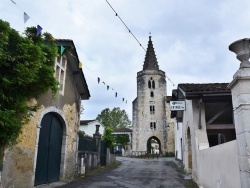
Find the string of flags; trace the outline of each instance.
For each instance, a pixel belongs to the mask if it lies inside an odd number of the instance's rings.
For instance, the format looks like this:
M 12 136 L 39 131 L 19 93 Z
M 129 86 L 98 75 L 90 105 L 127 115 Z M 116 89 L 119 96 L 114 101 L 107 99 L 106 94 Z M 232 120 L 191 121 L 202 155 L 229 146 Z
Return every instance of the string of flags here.
M 97 81 L 99 85 L 101 80 L 100 78 L 101 77 L 97 77 Z M 127 105 L 127 100 L 124 99 L 126 98 L 122 98 L 122 100 L 124 103 L 125 101 Z M 118 96 L 118 94 L 116 91 L 115 93 L 115 98 L 119 97 Z M 109 90 L 110 88 L 109 84 L 108 86 L 107 84 L 107 90 Z M 105 85 L 105 83 L 106 82 L 102 81 L 102 84 Z M 114 92 L 114 90 L 112 87 L 111 90 L 113 90 Z
M 11 2 L 17 6 L 23 13 L 23 16 L 24 24 L 31 18 L 28 14 L 19 7 L 14 0 L 11 0 Z M 60 48 L 60 55 L 62 56 L 65 51 L 66 51 L 73 57 L 77 59 L 79 58 L 76 57 L 70 52 L 66 49 L 65 48 L 64 46 L 59 43 L 61 42 L 55 41 L 59 44 Z M 39 25 L 37 25 L 36 30 L 36 35 L 40 35 L 42 32 L 43 28 Z M 79 68 L 82 68 L 83 64 L 83 63 L 79 61 Z M 127 105 L 127 100 L 124 98 L 122 98 L 122 102 L 126 102 Z M 118 94 L 115 90 L 115 98 L 119 97 L 118 96 Z M 97 79 L 98 80 L 98 84 L 99 84 L 101 80 L 99 76 Z M 107 90 L 111 89 L 110 88 L 110 85 L 107 85 Z M 51 39 L 55 40 L 51 34 Z M 84 65 L 87 69 L 88 69 L 93 73 L 91 70 Z M 105 82 L 103 81 L 102 82 L 105 86 Z M 113 87 L 112 90 L 114 91 Z
M 128 27 L 126 24 L 118 14 L 108 1 L 109 0 L 106 0 L 106 1 L 110 7 L 114 12 L 116 17 L 120 18 L 119 19 L 127 29 L 129 32 L 137 42 L 144 51 L 146 52 L 145 48 L 144 48 L 136 37 L 133 33 Z M 175 85 L 170 79 L 167 75 L 166 76 L 168 79 L 173 85 L 174 87 Z

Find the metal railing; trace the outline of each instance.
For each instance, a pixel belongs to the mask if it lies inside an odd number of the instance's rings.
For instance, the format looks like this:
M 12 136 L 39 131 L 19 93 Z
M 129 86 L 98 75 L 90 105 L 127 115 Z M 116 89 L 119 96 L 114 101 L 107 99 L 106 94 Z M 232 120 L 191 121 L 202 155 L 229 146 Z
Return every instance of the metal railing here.
M 94 138 L 86 136 L 79 136 L 78 152 L 79 151 L 84 151 L 95 152 L 99 152 L 97 151 L 96 140 Z

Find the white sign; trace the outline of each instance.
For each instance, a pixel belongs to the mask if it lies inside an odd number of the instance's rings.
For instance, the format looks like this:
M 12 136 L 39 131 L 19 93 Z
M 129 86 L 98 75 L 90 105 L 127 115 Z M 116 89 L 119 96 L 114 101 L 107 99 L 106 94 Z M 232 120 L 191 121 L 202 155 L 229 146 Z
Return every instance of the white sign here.
M 184 111 L 185 109 L 185 101 L 170 101 L 170 111 Z

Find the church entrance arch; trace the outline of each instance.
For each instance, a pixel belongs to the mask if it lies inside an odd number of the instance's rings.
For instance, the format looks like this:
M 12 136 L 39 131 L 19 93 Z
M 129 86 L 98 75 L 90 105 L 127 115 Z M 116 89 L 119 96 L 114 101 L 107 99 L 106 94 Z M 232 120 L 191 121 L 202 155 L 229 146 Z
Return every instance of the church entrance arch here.
M 161 143 L 159 139 L 157 137 L 154 136 L 150 137 L 147 141 L 147 152 L 153 154 L 160 154 L 162 153 L 161 148 Z

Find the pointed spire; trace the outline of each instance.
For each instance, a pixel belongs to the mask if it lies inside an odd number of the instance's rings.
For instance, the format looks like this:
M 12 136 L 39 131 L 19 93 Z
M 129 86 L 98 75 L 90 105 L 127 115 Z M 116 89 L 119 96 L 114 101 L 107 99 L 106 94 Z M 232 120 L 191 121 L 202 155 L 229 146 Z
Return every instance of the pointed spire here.
M 153 46 L 153 44 L 151 40 L 151 36 L 149 36 L 149 39 L 148 46 L 146 54 L 144 63 L 143 68 L 143 70 L 159 70 L 159 68 L 157 60 Z

